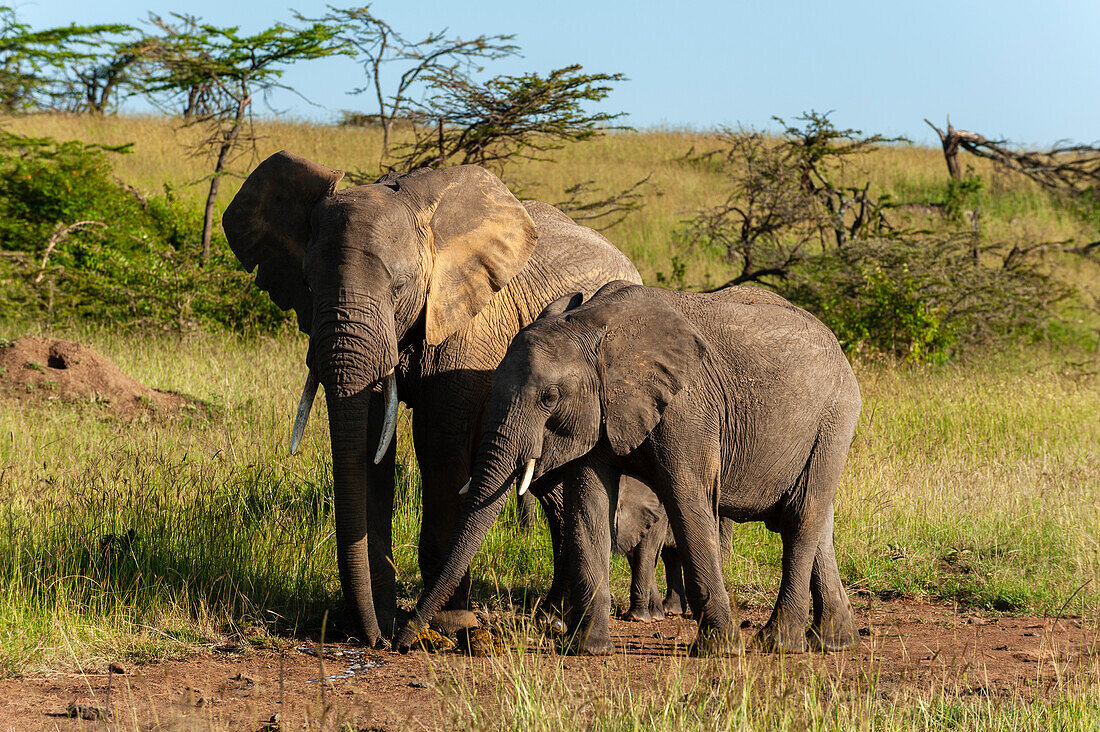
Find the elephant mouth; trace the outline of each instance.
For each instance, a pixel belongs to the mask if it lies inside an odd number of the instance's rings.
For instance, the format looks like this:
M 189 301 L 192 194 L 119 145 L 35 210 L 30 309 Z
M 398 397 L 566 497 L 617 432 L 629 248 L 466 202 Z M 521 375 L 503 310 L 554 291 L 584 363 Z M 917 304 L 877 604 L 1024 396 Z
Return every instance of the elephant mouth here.
M 528 458 L 517 463 L 517 467 L 512 472 L 504 483 L 506 484 L 514 479 L 516 482 L 518 495 L 522 496 L 526 493 L 535 477 L 537 458 Z M 459 495 L 464 495 L 468 493 L 475 478 L 471 477 L 459 490 Z
M 377 465 L 386 454 L 393 439 L 396 429 L 396 420 L 399 402 L 394 368 L 381 379 L 385 412 L 379 442 L 373 461 Z M 292 455 L 296 453 L 303 435 L 316 395 L 319 382 L 314 369 L 309 369 L 292 430 L 290 449 Z

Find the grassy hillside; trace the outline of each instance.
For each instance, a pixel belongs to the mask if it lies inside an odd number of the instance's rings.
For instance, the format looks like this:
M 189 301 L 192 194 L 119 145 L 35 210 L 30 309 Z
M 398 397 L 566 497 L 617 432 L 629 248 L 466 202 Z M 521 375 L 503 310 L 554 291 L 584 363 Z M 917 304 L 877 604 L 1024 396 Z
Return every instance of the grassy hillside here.
M 505 179 L 524 196 L 554 203 L 566 199 L 565 188 L 585 180 L 608 192 L 622 190 L 652 172 L 642 208 L 606 233 L 636 264 L 647 282 L 653 282 L 658 272 L 670 274 L 670 258 L 678 253 L 686 266 L 685 283 L 697 287 L 715 286 L 729 279 L 728 267 L 712 253 L 698 251 L 684 255 L 678 235 L 682 221 L 697 209 L 724 199 L 721 175 L 677 161 L 690 151 L 703 152 L 714 147 L 713 139 L 703 133 L 654 130 L 609 134 L 593 141 L 574 144 L 554 153 L 552 162 L 518 163 L 504 171 Z M 175 121 L 158 117 L 107 117 L 38 115 L 4 120 L 0 123 L 13 132 L 112 144 L 134 143 L 133 154 L 115 157 L 116 174 L 127 183 L 149 193 L 160 193 L 166 183 L 197 208 L 205 196 L 205 187 L 193 184 L 208 173 L 207 159 L 188 155 L 189 144 L 198 137 L 196 130 L 179 130 Z M 962 163 L 971 165 L 986 185 L 981 195 L 982 224 L 989 237 L 1014 241 L 1091 241 L 1100 237 L 1100 222 L 1086 222 L 1052 205 L 1048 196 L 1031 182 L 964 154 Z M 902 223 L 935 229 L 940 215 L 927 206 L 945 199 L 948 177 L 940 149 L 900 145 L 883 147 L 860 160 L 844 173 L 851 184 L 872 181 L 872 194 L 889 194 L 895 201 L 907 204 L 897 215 Z M 275 122 L 259 123 L 260 140 L 255 161 L 246 156 L 236 166 L 244 173 L 272 152 L 285 148 L 337 169 L 376 172 L 382 135 L 372 129 Z M 228 205 L 241 180 L 227 179 L 218 203 L 219 211 Z M 1098 276 L 1089 268 L 1068 275 L 1078 279 Z

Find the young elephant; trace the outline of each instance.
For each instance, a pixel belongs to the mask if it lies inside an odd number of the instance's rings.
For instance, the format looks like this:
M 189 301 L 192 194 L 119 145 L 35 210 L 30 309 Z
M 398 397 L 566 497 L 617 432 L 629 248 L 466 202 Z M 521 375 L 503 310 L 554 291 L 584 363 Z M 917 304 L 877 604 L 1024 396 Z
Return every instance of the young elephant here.
M 516 336 L 495 375 L 488 417 L 460 527 L 435 580 L 427 586 L 412 620 L 397 637 L 397 647 L 407 647 L 423 618 L 429 618 L 455 587 L 488 529 L 478 518 L 506 495 L 509 478 L 518 470 L 536 476 L 565 465 L 565 562 L 570 595 L 569 624 L 575 651 L 597 654 L 612 652 L 608 623 L 609 508 L 615 506 L 620 474 L 636 476 L 653 488 L 665 506 L 683 563 L 688 599 L 700 628 L 692 654 L 720 653 L 736 640 L 737 629 L 722 578 L 716 514 L 739 521 L 761 520 L 783 538 L 782 582 L 772 615 L 755 640 L 766 650 L 846 649 L 859 643 L 850 604 L 840 580 L 833 549 L 833 505 L 835 492 L 859 416 L 860 396 L 855 377 L 834 335 L 814 317 L 777 296 L 755 288 L 733 287 L 709 294 L 670 291 L 612 282 L 581 306 L 578 297 L 564 298 Z
M 644 484 L 624 475 L 620 481 L 614 519 L 614 551 L 626 556 L 631 572 L 630 606 L 623 616 L 624 620 L 644 622 L 663 619 L 666 614 L 681 614 L 687 605 L 683 590 L 682 578 L 674 537 L 671 532 L 666 514 L 656 494 Z M 657 585 L 654 571 L 658 556 L 664 559 L 668 596 L 663 598 Z

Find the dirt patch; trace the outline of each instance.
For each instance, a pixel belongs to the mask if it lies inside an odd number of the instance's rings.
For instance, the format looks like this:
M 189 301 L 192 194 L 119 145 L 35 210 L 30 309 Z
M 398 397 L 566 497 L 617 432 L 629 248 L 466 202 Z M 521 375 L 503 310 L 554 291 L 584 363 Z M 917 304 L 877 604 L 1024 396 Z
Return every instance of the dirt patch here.
M 109 674 L 106 667 L 82 673 L 0 680 L 0 729 L 86 729 L 109 724 L 69 718 L 69 709 L 106 710 L 109 680 L 114 724 L 130 729 L 158 725 L 191 729 L 212 727 L 248 730 L 302 728 L 304 723 L 338 729 L 345 720 L 360 729 L 440 728 L 453 724 L 445 698 L 453 678 L 463 679 L 478 689 L 478 703 L 494 704 L 500 660 L 418 652 L 407 655 L 366 650 L 350 644 L 329 644 L 320 658 L 317 643 L 297 643 L 281 651 L 248 651 L 231 645 L 185 661 L 165 661 L 124 669 L 123 675 Z M 806 670 L 854 685 L 874 676 L 879 694 L 896 692 L 969 694 L 1019 699 L 1049 698 L 1059 693 L 1057 683 L 1097 670 L 1099 629 L 1079 620 L 1032 617 L 995 617 L 957 612 L 949 607 L 901 601 L 880 602 L 868 599 L 856 607 L 863 641 L 858 649 L 844 653 L 786 657 L 747 652 L 740 668 Z M 530 655 L 532 666 L 548 670 L 560 664 L 567 684 L 579 688 L 627 684 L 639 689 L 651 688 L 662 675 L 662 664 L 682 664 L 687 671 L 715 661 L 683 658 L 696 629 L 692 621 L 676 618 L 653 623 L 611 622 L 617 651 L 611 658 L 565 658 Z M 767 618 L 766 609 L 744 609 L 747 635 Z
M 147 387 L 125 373 L 111 361 L 87 346 L 76 342 L 57 339 L 27 337 L 11 342 L 0 342 L 0 393 L 10 398 L 38 400 L 57 400 L 101 405 L 119 418 L 130 419 L 155 412 L 197 408 L 197 402 L 182 395 Z

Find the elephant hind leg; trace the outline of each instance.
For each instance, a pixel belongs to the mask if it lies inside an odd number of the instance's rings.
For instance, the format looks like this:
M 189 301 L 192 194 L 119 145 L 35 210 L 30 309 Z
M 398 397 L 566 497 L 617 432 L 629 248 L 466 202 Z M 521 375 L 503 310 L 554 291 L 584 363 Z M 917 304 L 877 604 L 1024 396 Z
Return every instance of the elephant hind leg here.
M 810 647 L 822 651 L 839 651 L 858 646 L 859 639 L 849 598 L 841 582 L 833 545 L 833 509 L 830 505 L 828 520 L 821 536 L 816 553 L 811 576 L 812 621 L 808 636 Z
M 666 615 L 677 615 L 690 616 L 691 614 L 685 591 L 682 566 L 675 546 L 666 546 L 661 553 L 661 557 L 664 564 L 667 589 L 666 595 L 663 601 L 663 609 Z
M 834 592 L 839 589 L 839 577 L 831 551 L 833 501 L 846 456 L 848 446 L 834 433 L 821 436 L 812 451 L 802 475 L 795 489 L 795 500 L 789 501 L 779 522 L 783 545 L 782 576 L 778 599 L 771 617 L 757 636 L 756 642 L 762 649 L 770 651 L 803 652 L 807 645 L 807 628 L 811 607 L 811 575 L 818 569 L 817 577 Z M 825 620 L 825 604 L 829 605 L 830 613 L 837 610 L 837 602 L 823 603 L 821 619 Z M 822 547 L 822 538 L 828 530 L 829 545 Z M 844 616 L 836 615 L 841 622 Z
M 660 522 L 649 530 L 635 548 L 626 554 L 631 571 L 630 607 L 623 616 L 623 620 L 645 622 L 664 619 L 663 601 L 656 583 L 655 570 L 657 560 L 667 529 L 667 522 Z

